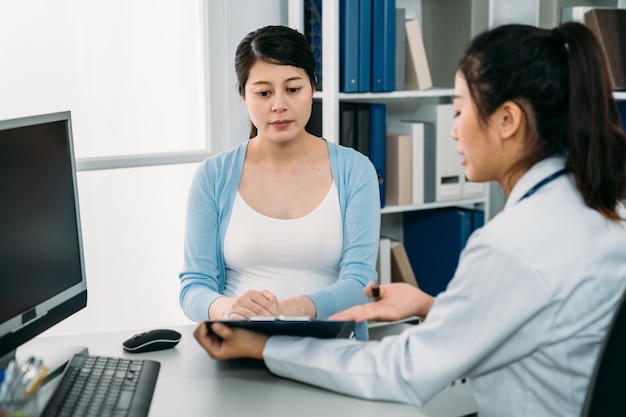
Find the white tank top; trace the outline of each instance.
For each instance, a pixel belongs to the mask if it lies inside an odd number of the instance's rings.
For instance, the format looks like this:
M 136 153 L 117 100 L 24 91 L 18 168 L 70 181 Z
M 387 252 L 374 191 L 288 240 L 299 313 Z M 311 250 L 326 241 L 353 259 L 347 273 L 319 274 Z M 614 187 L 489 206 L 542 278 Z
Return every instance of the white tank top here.
M 227 275 L 224 295 L 229 296 L 239 296 L 249 289 L 270 291 L 280 300 L 309 293 L 325 287 L 337 281 L 343 245 L 343 228 L 337 188 L 333 182 L 325 198 L 313 211 L 302 217 L 295 219 L 278 219 L 269 217 L 259 213 L 250 207 L 237 192 L 224 241 L 224 255 Z

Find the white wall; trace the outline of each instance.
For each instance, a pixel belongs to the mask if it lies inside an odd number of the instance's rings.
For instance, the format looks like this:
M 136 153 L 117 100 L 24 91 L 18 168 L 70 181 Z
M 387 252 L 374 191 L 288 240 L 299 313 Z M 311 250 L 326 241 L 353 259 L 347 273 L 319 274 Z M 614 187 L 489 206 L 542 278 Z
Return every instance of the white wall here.
M 211 154 L 247 140 L 248 124 L 245 108 L 236 93 L 233 65 L 235 47 L 244 34 L 265 24 L 286 24 L 286 0 L 15 0 L 1 0 L 0 5 L 0 119 L 67 110 L 72 111 L 77 158 L 203 149 L 209 143 Z M 78 177 L 88 290 L 88 307 L 48 331 L 48 335 L 159 327 L 188 323 L 178 305 L 178 272 L 181 266 L 184 216 L 188 185 L 197 163 L 78 172 Z

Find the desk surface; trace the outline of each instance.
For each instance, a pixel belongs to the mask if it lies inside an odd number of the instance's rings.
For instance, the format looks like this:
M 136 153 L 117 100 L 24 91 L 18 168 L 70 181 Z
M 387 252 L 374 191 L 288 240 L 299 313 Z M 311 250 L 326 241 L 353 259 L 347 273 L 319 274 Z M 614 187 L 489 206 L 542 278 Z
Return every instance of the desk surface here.
M 467 414 L 464 409 L 455 412 L 455 408 L 467 408 L 463 405 L 469 392 L 452 392 L 447 395 L 459 396 L 459 407 L 450 407 L 450 398 L 437 398 L 422 409 L 403 404 L 363 400 L 335 393 L 272 375 L 260 361 L 248 360 L 237 360 L 222 362 L 215 361 L 198 345 L 193 336 L 194 325 L 173 327 L 183 335 L 181 341 L 175 348 L 163 351 L 138 354 L 129 354 L 122 350 L 121 343 L 139 331 L 127 331 L 58 337 L 41 337 L 29 342 L 28 349 L 33 351 L 56 345 L 87 346 L 90 354 L 155 360 L 162 363 L 150 410 L 150 417 L 195 416 L 249 416 L 260 417 L 267 416 L 330 417 L 334 416 L 385 417 L 444 417 Z M 445 403 L 446 411 L 441 410 Z

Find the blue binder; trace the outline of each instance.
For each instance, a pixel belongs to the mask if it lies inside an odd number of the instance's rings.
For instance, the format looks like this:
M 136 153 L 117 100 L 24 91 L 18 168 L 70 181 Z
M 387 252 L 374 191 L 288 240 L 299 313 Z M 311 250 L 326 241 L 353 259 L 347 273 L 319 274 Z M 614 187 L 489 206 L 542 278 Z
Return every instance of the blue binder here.
M 359 47 L 357 92 L 369 92 L 371 87 L 372 45 L 372 6 L 373 8 L 372 0 L 360 0 L 359 11 L 359 30 L 358 45 Z
M 472 232 L 484 223 L 484 213 L 480 210 L 475 210 L 459 208 L 444 208 L 438 209 L 408 212 L 403 214 L 403 242 L 419 287 L 428 294 L 435 296 L 446 289 L 455 272 L 460 254 Z
M 381 208 L 385 206 L 385 187 L 386 165 L 386 105 L 382 103 L 370 103 L 370 136 L 369 157 L 376 170 L 379 178 L 380 194 Z
M 359 62 L 359 22 L 360 0 L 340 0 L 340 17 L 339 15 L 340 35 L 340 91 L 345 92 L 358 92 L 359 86 L 358 82 L 359 72 L 358 66 Z
M 372 54 L 371 66 L 372 68 L 371 91 L 376 92 L 385 92 L 394 91 L 395 87 L 395 50 L 396 44 L 395 40 L 396 32 L 395 26 L 396 22 L 396 4 L 395 0 L 373 0 L 372 27 Z

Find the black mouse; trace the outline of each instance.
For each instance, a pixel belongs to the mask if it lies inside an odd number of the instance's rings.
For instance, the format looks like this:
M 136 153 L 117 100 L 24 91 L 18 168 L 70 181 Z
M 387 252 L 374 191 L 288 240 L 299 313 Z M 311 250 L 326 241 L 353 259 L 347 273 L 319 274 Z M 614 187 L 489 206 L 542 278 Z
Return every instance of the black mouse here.
M 166 329 L 155 329 L 140 333 L 123 342 L 123 349 L 128 352 L 133 353 L 141 353 L 162 350 L 172 348 L 180 342 L 181 338 L 181 334 L 177 331 Z

